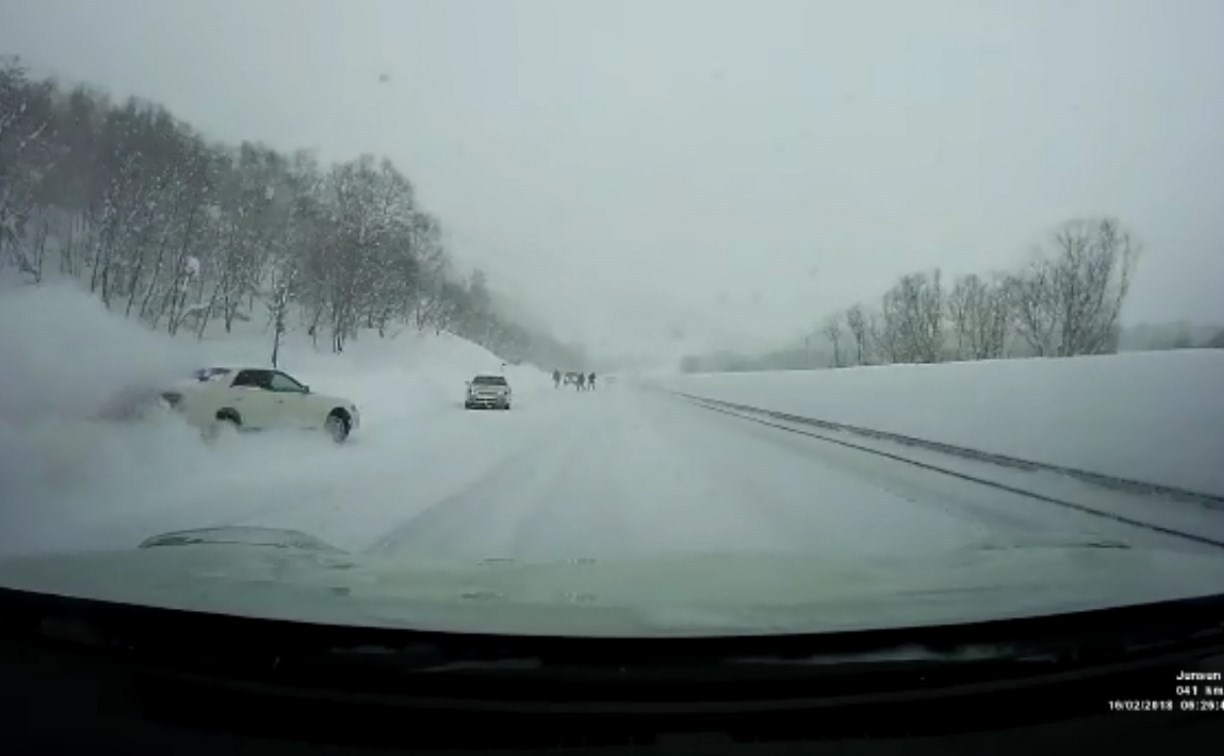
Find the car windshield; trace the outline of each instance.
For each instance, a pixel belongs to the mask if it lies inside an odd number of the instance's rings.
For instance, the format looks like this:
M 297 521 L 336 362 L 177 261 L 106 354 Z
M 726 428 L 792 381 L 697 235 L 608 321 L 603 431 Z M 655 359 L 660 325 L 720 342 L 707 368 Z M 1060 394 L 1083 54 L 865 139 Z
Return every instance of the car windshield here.
M 280 372 L 276 372 L 271 375 L 269 385 L 272 391 L 293 392 L 304 392 L 305 388 L 302 384 L 285 374 Z
M 462 631 L 595 635 L 758 634 L 949 623 L 1084 610 L 1224 592 L 1224 22 L 1224 2 L 868 0 L 496 2 L 236 0 L 0 0 L 0 586 L 231 614 Z

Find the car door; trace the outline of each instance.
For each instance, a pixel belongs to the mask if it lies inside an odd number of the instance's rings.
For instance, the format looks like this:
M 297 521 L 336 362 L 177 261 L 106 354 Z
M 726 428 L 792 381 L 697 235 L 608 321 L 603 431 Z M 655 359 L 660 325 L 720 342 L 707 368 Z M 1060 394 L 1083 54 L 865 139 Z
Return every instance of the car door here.
M 324 418 L 317 413 L 306 386 L 282 371 L 271 371 L 270 388 L 274 398 L 274 407 L 277 425 L 305 428 L 321 427 Z
M 236 374 L 227 392 L 227 400 L 239 414 L 244 428 L 254 429 L 271 427 L 276 424 L 278 413 L 275 407 L 275 397 L 271 389 L 271 380 L 273 371 L 264 369 L 243 369 Z

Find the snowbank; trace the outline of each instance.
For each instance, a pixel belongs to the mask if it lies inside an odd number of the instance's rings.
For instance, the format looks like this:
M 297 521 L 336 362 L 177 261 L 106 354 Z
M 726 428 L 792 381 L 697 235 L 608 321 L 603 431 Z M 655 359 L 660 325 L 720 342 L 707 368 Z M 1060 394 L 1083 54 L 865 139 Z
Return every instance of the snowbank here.
M 712 398 L 877 429 L 1024 458 L 1224 495 L 1224 350 L 1180 350 L 1057 359 L 1008 360 L 927 365 L 894 365 L 830 370 L 692 375 L 659 379 L 662 386 Z

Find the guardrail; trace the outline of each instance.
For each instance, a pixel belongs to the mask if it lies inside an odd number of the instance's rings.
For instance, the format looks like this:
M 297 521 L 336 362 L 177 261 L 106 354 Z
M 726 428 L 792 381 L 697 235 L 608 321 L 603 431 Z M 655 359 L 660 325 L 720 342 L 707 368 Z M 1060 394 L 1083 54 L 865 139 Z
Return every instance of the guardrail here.
M 1212 509 L 1224 510 L 1224 496 L 1172 486 L 1107 475 L 1085 470 L 1019 458 L 876 429 L 797 415 L 741 404 L 659 387 L 663 391 L 682 397 L 699 404 L 704 403 L 719 407 L 766 416 L 779 420 L 898 443 L 998 465 L 1030 471 L 1047 471 L 1067 476 L 1103 487 L 1147 494 L 1156 494 L 1175 499 L 1194 502 Z

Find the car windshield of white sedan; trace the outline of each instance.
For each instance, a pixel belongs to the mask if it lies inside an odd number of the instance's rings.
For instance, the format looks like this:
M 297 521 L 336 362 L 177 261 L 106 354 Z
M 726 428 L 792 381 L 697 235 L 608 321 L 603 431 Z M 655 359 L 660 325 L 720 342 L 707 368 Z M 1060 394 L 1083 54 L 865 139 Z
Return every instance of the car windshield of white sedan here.
M 269 382 L 269 386 L 272 391 L 301 393 L 305 391 L 305 387 L 301 384 L 283 373 L 275 372 L 271 376 Z
M 233 0 L 0 0 L 0 586 L 206 611 L 481 632 L 732 634 L 950 623 L 1193 597 L 1224 591 L 1224 148 L 1224 3 L 1144 0 L 1060 3 L 875 0 L 496 2 Z
M 474 385 L 491 386 L 504 386 L 508 384 L 505 378 L 500 376 L 476 376 L 472 382 Z

